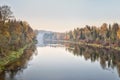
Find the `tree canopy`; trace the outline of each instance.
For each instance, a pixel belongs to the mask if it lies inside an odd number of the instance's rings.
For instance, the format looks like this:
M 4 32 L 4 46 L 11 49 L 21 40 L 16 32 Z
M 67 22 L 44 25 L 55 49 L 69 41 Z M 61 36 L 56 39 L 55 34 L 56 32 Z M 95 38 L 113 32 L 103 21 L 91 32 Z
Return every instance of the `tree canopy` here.
M 0 6 L 0 19 L 3 21 L 10 19 L 12 16 L 13 18 L 13 12 L 11 11 L 11 7 L 10 7 L 6 5 L 2 5 L 4 6 Z

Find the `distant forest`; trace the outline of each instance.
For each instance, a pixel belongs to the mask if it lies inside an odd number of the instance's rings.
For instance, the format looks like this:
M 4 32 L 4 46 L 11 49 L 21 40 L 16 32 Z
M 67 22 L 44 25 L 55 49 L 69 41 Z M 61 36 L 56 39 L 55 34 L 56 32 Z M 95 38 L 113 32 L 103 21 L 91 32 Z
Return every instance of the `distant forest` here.
M 100 44 L 104 46 L 107 46 L 120 47 L 120 25 L 117 23 L 112 24 L 114 25 L 109 24 L 109 25 L 105 23 L 100 27 L 92 26 L 90 26 L 86 25 L 85 27 L 81 28 L 77 28 L 72 31 L 72 30 L 66 33 L 65 40 L 78 41 L 84 42 L 87 43 L 91 43 Z

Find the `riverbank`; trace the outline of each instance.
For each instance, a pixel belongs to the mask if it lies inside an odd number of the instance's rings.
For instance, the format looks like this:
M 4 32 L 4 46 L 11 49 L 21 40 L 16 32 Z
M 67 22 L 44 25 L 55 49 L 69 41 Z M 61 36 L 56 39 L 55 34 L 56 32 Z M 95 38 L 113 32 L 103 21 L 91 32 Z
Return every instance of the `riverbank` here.
M 0 59 L 0 73 L 4 71 L 5 70 L 5 66 L 13 62 L 17 59 L 19 59 L 24 52 L 24 50 L 31 46 L 31 45 L 35 43 L 29 43 L 31 44 L 27 44 L 22 48 L 21 48 L 17 51 L 11 51 L 10 54 L 5 57 Z
M 90 43 L 83 42 L 79 41 L 75 41 L 63 40 L 50 40 L 53 41 L 57 42 L 60 43 L 58 42 L 63 43 L 68 43 L 77 44 L 90 46 L 94 47 L 101 48 L 111 49 L 120 50 L 120 47 L 107 46 L 104 46 L 100 44 Z M 48 40 L 47 39 L 47 41 L 48 41 Z

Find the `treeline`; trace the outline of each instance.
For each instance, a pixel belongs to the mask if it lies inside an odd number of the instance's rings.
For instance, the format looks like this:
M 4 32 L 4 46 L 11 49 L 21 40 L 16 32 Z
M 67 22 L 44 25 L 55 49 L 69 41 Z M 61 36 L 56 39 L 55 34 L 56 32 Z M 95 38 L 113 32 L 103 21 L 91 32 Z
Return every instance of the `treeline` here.
M 72 31 L 67 32 L 66 35 L 65 39 L 68 40 L 75 41 L 79 41 L 87 43 L 91 43 L 100 44 L 106 46 L 116 46 L 114 47 L 119 46 L 120 48 L 120 25 L 117 23 L 115 23 L 112 25 L 109 24 L 109 25 L 105 23 L 100 27 L 93 26 L 89 26 L 87 25 L 83 28 L 77 28 Z
M 0 23 L 0 52 L 1 54 L 8 53 L 8 51 L 12 50 L 16 50 L 20 48 L 33 41 L 34 38 L 35 40 L 35 35 L 32 29 L 26 22 L 18 21 L 9 21 L 5 23 L 3 24 L 4 23 Z
M 10 11 L 10 7 L 6 6 L 1 6 L 0 9 L 0 55 L 6 56 L 5 55 L 10 53 L 12 51 L 16 51 L 20 48 L 21 48 L 27 44 L 30 43 L 34 42 L 32 41 L 35 40 L 35 34 L 33 30 L 27 22 L 23 21 L 18 21 L 14 19 L 9 19 L 12 17 L 11 14 L 12 12 Z

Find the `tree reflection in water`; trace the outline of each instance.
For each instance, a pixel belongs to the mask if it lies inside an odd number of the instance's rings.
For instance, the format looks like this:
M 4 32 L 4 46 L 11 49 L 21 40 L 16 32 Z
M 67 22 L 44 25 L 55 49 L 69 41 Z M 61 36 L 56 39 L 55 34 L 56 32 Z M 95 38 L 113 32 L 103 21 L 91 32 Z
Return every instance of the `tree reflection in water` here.
M 61 43 L 66 46 L 66 50 L 70 52 L 70 53 L 74 53 L 72 54 L 76 56 L 80 56 L 84 57 L 85 60 L 91 60 L 91 62 L 93 62 L 98 61 L 103 69 L 105 69 L 109 70 L 110 68 L 115 69 L 113 68 L 117 68 L 117 70 L 120 77 L 120 51 L 115 50 L 111 49 L 98 48 L 82 45 L 75 44 L 63 43 L 65 44 Z M 1 80 L 18 80 L 15 78 L 16 74 L 22 73 L 24 69 L 26 69 L 28 65 L 28 62 L 32 59 L 32 55 L 35 54 L 37 55 L 37 52 L 35 52 L 36 50 L 36 46 L 34 45 L 30 47 L 31 48 L 26 49 L 24 53 L 21 57 L 22 58 L 20 58 L 14 62 L 10 64 L 5 67 L 6 69 L 2 74 L 1 72 L 0 79 Z M 59 45 L 55 45 L 56 47 Z M 52 45 L 51 47 L 53 47 Z
M 29 47 L 25 50 L 23 55 L 18 59 L 12 63 L 9 64 L 5 66 L 5 68 L 6 70 L 0 74 L 0 80 L 16 80 L 15 77 L 17 73 L 19 73 L 23 72 L 23 70 L 27 68 L 28 64 L 28 62 L 32 59 L 32 55 L 34 54 L 37 55 L 36 47 L 37 46 L 33 45 Z
M 85 60 L 91 60 L 91 62 L 99 61 L 100 64 L 103 69 L 113 68 L 111 69 L 117 68 L 117 70 L 120 77 L 120 51 L 119 51 L 112 49 L 98 48 L 93 47 L 89 46 L 74 44 L 65 44 L 67 48 L 65 49 L 68 51 L 72 53 L 74 54 L 72 55 L 79 56 L 83 56 Z

